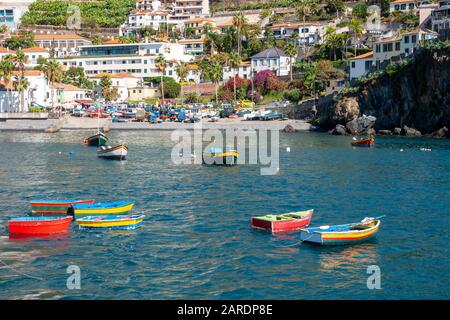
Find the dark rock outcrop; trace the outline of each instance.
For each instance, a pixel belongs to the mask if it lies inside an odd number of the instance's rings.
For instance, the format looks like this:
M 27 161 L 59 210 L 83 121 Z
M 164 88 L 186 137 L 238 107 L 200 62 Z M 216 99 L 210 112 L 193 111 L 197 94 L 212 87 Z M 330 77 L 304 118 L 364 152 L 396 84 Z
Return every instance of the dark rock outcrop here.
M 362 117 L 359 117 L 350 121 L 346 123 L 346 128 L 349 133 L 354 135 L 365 134 L 369 133 L 370 130 L 373 126 L 376 120 L 376 118 L 372 116 L 367 116 L 363 115 Z
M 450 137 L 448 128 L 444 126 L 444 127 L 426 136 L 434 138 L 439 138 Z
M 450 46 L 442 45 L 418 50 L 411 60 L 407 60 L 392 68 L 381 76 L 372 80 L 368 80 L 361 84 L 358 89 L 324 108 L 320 108 L 316 117 L 317 124 L 328 130 L 335 128 L 337 124 L 345 125 L 364 114 L 376 117 L 376 121 L 373 127 L 377 130 L 392 130 L 394 134 L 399 134 L 397 127 L 402 129 L 402 133 L 409 132 L 404 130 L 404 126 L 415 129 L 423 134 L 431 134 L 444 127 L 450 127 Z M 346 128 L 353 132 L 354 127 Z M 436 136 L 443 135 L 436 132 Z
M 337 124 L 335 128 L 330 131 L 331 134 L 338 135 L 346 135 L 347 133 L 346 127 L 340 124 Z
M 285 126 L 282 131 L 287 133 L 291 133 L 296 132 L 298 131 L 291 125 L 289 124 Z

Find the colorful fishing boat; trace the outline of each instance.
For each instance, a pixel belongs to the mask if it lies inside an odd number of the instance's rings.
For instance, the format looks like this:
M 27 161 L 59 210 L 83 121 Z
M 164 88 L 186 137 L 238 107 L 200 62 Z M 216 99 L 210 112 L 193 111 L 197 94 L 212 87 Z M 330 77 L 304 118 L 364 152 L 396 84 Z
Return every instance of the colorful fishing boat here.
M 120 201 L 116 202 L 101 203 L 87 204 L 76 204 L 72 206 L 75 219 L 77 220 L 84 217 L 90 216 L 113 215 L 127 215 L 132 209 L 134 205 L 134 201 Z
M 31 200 L 31 215 L 36 216 L 56 216 L 67 215 L 71 210 L 72 204 L 91 204 L 95 201 L 91 199 L 89 200 Z
M 8 225 L 9 235 L 20 235 L 43 236 L 53 234 L 65 233 L 68 232 L 70 224 L 74 217 L 68 216 L 63 217 L 20 217 L 9 220 Z
M 363 242 L 375 238 L 378 232 L 381 221 L 375 218 L 366 218 L 358 223 L 329 226 L 320 226 L 320 227 L 301 229 L 300 238 L 302 241 L 325 245 L 345 245 Z
M 79 226 L 79 229 L 102 230 L 131 230 L 140 227 L 145 216 L 146 215 L 129 215 L 125 216 L 117 215 L 107 215 L 103 216 L 90 216 L 78 219 L 77 222 Z
M 103 133 L 99 131 L 97 134 L 87 138 L 83 142 L 89 146 L 95 146 L 97 147 L 105 145 L 108 140 L 108 137 Z
M 228 166 L 236 165 L 237 163 L 238 156 L 238 152 L 234 150 L 226 150 L 225 152 L 220 148 L 212 148 L 207 152 L 203 152 L 203 156 L 202 160 L 203 164 L 212 165 L 230 165 Z
M 354 137 L 353 139 L 354 139 L 351 143 L 352 146 L 367 147 L 373 147 L 375 142 L 375 139 L 373 135 L 370 135 L 370 137 L 365 139 L 358 139 Z
M 101 158 L 115 160 L 125 160 L 126 157 L 128 152 L 128 148 L 126 146 L 122 145 L 117 145 L 119 146 L 112 147 L 108 146 L 108 147 L 103 146 L 98 150 L 97 151 L 97 156 Z
M 313 214 L 313 209 L 309 210 L 275 215 L 268 215 L 253 217 L 251 219 L 251 226 L 254 228 L 267 230 L 273 233 L 282 232 L 290 232 L 297 231 L 309 225 Z

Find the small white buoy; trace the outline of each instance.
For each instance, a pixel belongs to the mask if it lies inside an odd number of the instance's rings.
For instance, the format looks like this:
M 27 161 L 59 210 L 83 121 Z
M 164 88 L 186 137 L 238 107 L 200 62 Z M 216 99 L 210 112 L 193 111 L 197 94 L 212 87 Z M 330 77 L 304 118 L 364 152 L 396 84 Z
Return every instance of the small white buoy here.
M 58 154 L 62 154 L 61 150 Z
M 400 149 L 400 152 L 403 152 L 403 149 Z
M 290 147 L 287 147 L 286 150 L 286 152 L 290 152 L 291 151 Z

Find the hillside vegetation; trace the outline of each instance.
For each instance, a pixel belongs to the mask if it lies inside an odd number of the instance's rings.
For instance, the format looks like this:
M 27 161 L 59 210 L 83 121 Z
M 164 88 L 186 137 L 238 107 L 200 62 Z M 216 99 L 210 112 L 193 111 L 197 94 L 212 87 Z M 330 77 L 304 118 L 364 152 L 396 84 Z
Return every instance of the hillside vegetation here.
M 29 6 L 28 10 L 24 15 L 22 19 L 22 26 L 47 25 L 62 26 L 66 25 L 67 20 L 73 13 L 68 11 L 69 6 L 77 6 L 80 10 L 82 26 L 91 28 L 100 27 L 117 27 L 126 21 L 127 15 L 135 6 L 135 0 L 109 0 L 87 1 L 68 1 L 58 0 L 52 1 L 38 0 Z

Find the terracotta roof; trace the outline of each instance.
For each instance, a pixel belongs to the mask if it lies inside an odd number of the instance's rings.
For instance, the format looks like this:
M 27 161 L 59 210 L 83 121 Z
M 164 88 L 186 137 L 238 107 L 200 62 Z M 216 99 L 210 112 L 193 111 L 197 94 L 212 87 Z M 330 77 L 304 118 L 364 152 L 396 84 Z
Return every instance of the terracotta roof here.
M 209 22 L 214 23 L 214 20 L 206 18 L 192 18 L 188 20 L 185 23 L 185 24 L 197 22 Z
M 103 72 L 98 74 L 90 76 L 92 78 L 101 78 L 105 76 L 112 78 L 136 78 L 135 76 L 129 73 L 122 72 L 124 73 L 119 73 L 113 74 L 105 72 Z
M 178 41 L 178 43 L 182 43 L 180 44 L 187 43 L 204 43 L 206 40 L 206 38 L 202 37 L 203 38 L 195 39 L 183 39 Z
M 230 19 L 230 20 L 220 23 L 215 24 L 218 25 L 216 26 L 220 28 L 222 27 L 226 27 L 233 26 L 234 24 L 233 19 Z
M 251 65 L 251 61 L 242 61 L 240 64 L 240 66 L 250 66 Z
M 48 50 L 40 47 L 36 47 L 37 46 L 29 48 L 28 48 L 21 50 L 24 52 L 49 52 Z
M 160 11 L 142 10 L 133 10 L 132 13 L 129 14 L 129 16 L 146 15 L 154 16 L 159 15 L 168 15 L 168 12 L 164 11 Z
M 350 60 L 357 60 L 361 59 L 372 58 L 373 56 L 373 51 L 371 51 L 366 53 L 350 58 L 348 59 Z
M 86 89 L 84 89 L 77 87 L 73 85 L 60 83 L 55 83 L 54 85 L 50 85 L 51 88 L 56 89 L 62 89 L 66 91 L 86 91 Z
M 416 3 L 416 1 L 414 0 L 396 0 L 394 1 L 393 1 L 389 4 L 402 3 Z
M 25 70 L 24 72 L 24 76 L 27 77 L 31 77 L 31 76 L 35 77 L 43 75 L 42 71 L 38 70 Z M 13 71 L 12 74 L 14 76 L 20 76 L 21 74 L 21 72 L 19 71 Z
M 16 53 L 16 51 L 8 49 L 9 48 L 0 47 L 0 53 L 7 53 L 12 54 Z
M 197 64 L 188 64 L 187 66 L 189 70 L 198 70 L 199 68 Z
M 296 29 L 303 26 L 320 26 L 320 23 L 314 22 L 308 22 L 302 23 L 298 22 L 300 23 L 286 23 L 276 24 L 271 28 L 274 29 L 279 29 L 283 27 L 289 29 Z
M 35 34 L 35 38 L 34 39 L 38 41 L 41 40 L 48 40 L 71 39 L 75 39 L 88 40 L 76 34 Z
M 121 42 L 117 39 L 112 39 L 102 42 L 102 44 L 120 44 Z

